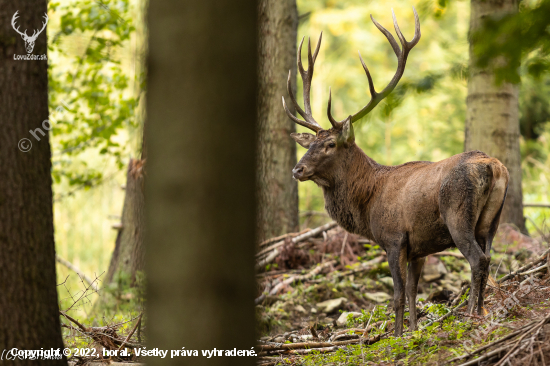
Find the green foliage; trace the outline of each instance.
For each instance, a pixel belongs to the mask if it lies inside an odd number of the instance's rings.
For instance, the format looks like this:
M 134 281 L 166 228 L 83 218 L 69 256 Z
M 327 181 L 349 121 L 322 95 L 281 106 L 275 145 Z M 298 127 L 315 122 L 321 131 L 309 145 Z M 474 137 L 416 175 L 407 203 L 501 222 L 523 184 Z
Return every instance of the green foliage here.
M 135 93 L 136 83 L 141 87 L 140 80 L 132 83 L 127 68 L 123 62 L 123 54 L 135 29 L 133 23 L 129 0 L 76 0 L 69 2 L 49 2 L 49 10 L 54 20 L 49 28 L 55 32 L 48 45 L 51 63 L 49 70 L 49 93 L 50 117 L 53 152 L 53 167 L 52 174 L 56 183 L 61 183 L 63 179 L 71 186 L 75 185 L 89 187 L 100 183 L 104 177 L 102 169 L 107 161 L 115 163 L 118 169 L 123 169 L 128 152 L 126 147 L 121 144 L 120 131 L 138 128 L 135 116 L 139 98 L 139 92 Z M 106 159 L 96 166 L 89 164 L 90 153 L 104 155 Z
M 479 66 L 484 67 L 491 65 L 494 69 L 498 79 L 514 82 L 520 82 L 520 71 L 519 66 L 522 60 L 528 73 L 536 78 L 540 78 L 550 70 L 550 35 L 549 31 L 550 21 L 548 17 L 550 10 L 550 0 L 544 0 L 539 1 L 522 1 L 519 13 L 498 17 L 485 17 L 483 29 L 472 36 L 476 44 L 474 51 L 478 58 Z
M 452 348 L 442 345 L 443 341 L 450 342 L 463 340 L 471 329 L 471 321 L 460 321 L 453 315 L 441 322 L 437 322 L 421 330 L 406 333 L 401 337 L 388 337 L 368 346 L 350 345 L 331 354 L 314 353 L 304 357 L 304 365 L 315 365 L 337 363 L 355 365 L 361 365 L 368 361 L 376 363 L 387 362 L 392 364 L 400 360 L 404 365 L 415 364 L 424 364 L 430 361 L 438 353 L 451 349 L 455 353 L 462 353 L 463 347 L 461 343 L 455 343 Z M 375 311 L 371 322 L 389 319 L 381 306 L 380 310 Z M 443 306 L 431 306 L 427 307 L 428 312 L 437 315 L 447 311 Z M 370 332 L 369 336 L 371 337 L 382 332 L 378 329 Z M 370 312 L 363 312 L 363 316 L 370 316 Z
M 347 320 L 347 327 L 354 327 L 360 325 L 364 325 L 368 324 L 370 319 L 370 325 L 381 321 L 386 322 L 391 321 L 395 318 L 395 314 L 393 313 L 393 309 L 388 309 L 387 305 L 383 306 L 376 306 L 370 311 L 361 310 L 362 315 L 354 319 L 351 314 L 349 316 Z M 377 334 L 383 332 L 383 327 L 377 329 L 373 329 L 373 334 Z M 405 316 L 408 316 L 408 312 L 407 312 Z

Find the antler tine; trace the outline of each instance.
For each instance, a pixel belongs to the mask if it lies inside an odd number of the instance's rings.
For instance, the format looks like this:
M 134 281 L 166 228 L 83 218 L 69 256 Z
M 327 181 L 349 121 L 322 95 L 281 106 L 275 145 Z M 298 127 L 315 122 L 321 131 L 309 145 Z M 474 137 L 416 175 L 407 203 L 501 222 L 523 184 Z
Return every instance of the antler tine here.
M 413 7 L 415 22 L 415 35 L 411 41 L 407 42 L 399 28 L 395 15 L 392 8 L 392 16 L 395 29 L 402 45 L 402 49 L 400 48 L 392 34 L 375 20 L 371 14 L 371 19 L 377 28 L 385 35 L 398 59 L 398 64 L 396 72 L 388 85 L 379 93 L 375 91 L 371 75 L 360 54 L 359 57 L 368 79 L 371 98 L 367 105 L 358 112 L 352 116 L 352 122 L 359 120 L 370 112 L 377 104 L 391 93 L 399 81 L 403 74 L 405 69 L 408 54 L 413 47 L 419 42 L 421 35 L 419 18 L 415 8 Z M 333 120 L 329 108 L 328 113 L 330 122 L 340 127 L 346 119 L 339 122 Z
M 400 29 L 398 25 L 394 11 L 392 10 L 392 15 L 394 27 L 403 47 L 403 52 L 408 53 L 418 42 L 420 38 L 420 29 L 419 18 L 415 8 L 413 6 L 413 10 L 415 19 L 415 34 L 411 42 L 407 42 Z
M 308 37 L 308 68 L 306 72 L 301 72 L 302 76 L 303 84 L 303 95 L 305 111 L 308 116 L 313 120 L 310 101 L 310 93 L 311 83 L 314 71 L 314 66 L 317 55 L 319 51 L 321 40 L 322 42 L 322 32 L 321 32 L 316 48 L 315 55 L 312 55 L 311 48 L 311 43 Z M 301 61 L 301 46 L 300 44 L 299 57 Z M 303 70 L 303 68 L 300 69 Z
M 334 128 L 338 128 L 339 126 L 339 122 L 335 120 L 332 116 L 331 111 L 331 89 L 329 86 L 329 98 L 327 108 L 327 115 L 331 124 Z
M 420 24 L 419 17 L 413 5 L 413 11 L 415 19 L 415 34 L 413 38 L 408 44 L 411 49 L 419 42 L 421 35 Z
M 289 75 L 287 81 L 287 87 L 289 95 L 297 111 L 305 120 L 305 121 L 300 120 L 290 112 L 285 103 L 284 96 L 282 99 L 284 108 L 288 116 L 295 122 L 316 132 L 317 132 L 323 129 L 315 120 L 312 115 L 310 100 L 310 92 L 311 84 L 314 68 L 314 64 L 319 51 L 322 38 L 322 33 L 321 33 L 314 53 L 312 53 L 310 40 L 308 38 L 308 67 L 306 71 L 302 66 L 301 55 L 302 47 L 305 37 L 303 37 L 298 48 L 297 59 L 298 70 L 302 78 L 303 86 L 303 95 L 305 112 L 298 104 L 292 91 L 290 78 L 292 73 L 289 70 Z
M 302 46 L 305 38 L 305 35 L 300 42 L 297 54 L 297 61 L 298 69 L 300 73 L 302 76 L 303 77 L 305 73 L 305 71 L 302 64 L 301 57 Z
M 393 50 L 397 57 L 399 57 L 401 53 L 401 50 L 395 39 L 391 33 L 374 19 L 372 15 L 370 15 L 370 17 L 372 21 L 375 25 L 385 36 L 389 42 L 392 47 Z
M 290 111 L 286 105 L 284 97 L 282 97 L 282 101 L 284 109 L 288 116 L 295 122 L 299 124 L 316 132 L 317 132 L 322 129 L 320 126 L 313 125 L 305 121 L 303 121 L 294 116 Z
M 399 39 L 403 47 L 405 47 L 407 43 L 407 42 L 404 36 L 401 31 L 397 22 L 395 14 L 393 8 L 391 9 L 392 15 L 394 28 Z
M 371 75 L 364 61 L 361 56 L 360 52 L 358 50 L 358 53 L 360 60 L 368 79 L 369 86 L 369 90 L 372 98 L 374 98 L 377 94 L 376 90 L 375 89 Z
M 320 49 L 321 41 L 322 41 L 322 37 L 323 33 L 321 31 L 320 35 L 313 57 L 313 62 L 315 62 Z
M 293 93 L 291 86 L 291 72 L 289 69 L 289 72 L 287 80 L 287 90 L 292 101 L 294 106 L 295 106 L 297 112 L 307 121 L 311 123 L 311 120 L 308 121 L 309 116 L 304 111 L 297 102 L 297 101 Z M 315 121 L 312 122 L 316 123 Z

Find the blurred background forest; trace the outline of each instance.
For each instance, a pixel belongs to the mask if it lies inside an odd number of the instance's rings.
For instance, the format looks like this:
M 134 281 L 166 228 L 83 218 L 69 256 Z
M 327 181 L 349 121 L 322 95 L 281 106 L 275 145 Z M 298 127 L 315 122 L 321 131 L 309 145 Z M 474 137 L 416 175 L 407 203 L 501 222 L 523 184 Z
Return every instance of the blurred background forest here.
M 142 155 L 142 133 L 144 120 L 146 32 L 144 18 L 146 3 L 142 0 L 64 0 L 49 2 L 48 44 L 50 113 L 53 121 L 52 138 L 54 188 L 55 240 L 58 255 L 74 264 L 91 277 L 107 273 L 117 237 L 124 201 L 128 161 Z M 414 160 L 438 161 L 464 151 L 468 65 L 470 1 L 422 0 L 418 1 L 298 0 L 298 42 L 302 35 L 316 40 L 323 31 L 323 43 L 317 60 L 312 89 L 313 116 L 325 116 L 329 85 L 333 94 L 333 113 L 338 119 L 360 109 L 368 99 L 368 84 L 357 55 L 358 48 L 372 72 L 376 88 L 381 90 L 393 75 L 397 62 L 389 44 L 371 22 L 370 14 L 388 29 L 392 29 L 390 7 L 394 10 L 403 32 L 410 39 L 414 33 L 411 6 L 417 9 L 422 26 L 422 39 L 412 52 L 404 75 L 397 89 L 367 117 L 354 125 L 357 144 L 371 157 L 382 164 L 395 165 Z M 523 203 L 549 202 L 550 153 L 550 76 L 545 72 L 548 59 L 536 50 L 524 54 L 520 68 L 499 74 L 502 79 L 521 80 L 519 96 Z M 310 181 L 298 184 L 301 226 L 313 226 L 330 220 L 322 215 L 311 217 L 306 213 L 325 211 L 322 190 Z M 525 207 L 527 230 L 534 232 L 533 222 L 541 228 L 550 208 Z M 78 278 L 72 274 L 63 287 L 58 287 L 60 300 L 73 303 L 68 294 L 81 286 Z M 134 294 L 117 291 L 116 282 L 112 290 L 119 306 L 129 305 Z M 59 284 L 72 272 L 58 263 L 57 271 Z M 523 1 L 519 7 L 524 11 L 539 6 L 539 2 Z M 301 157 L 306 150 L 298 146 L 297 157 Z M 323 127 L 328 128 L 328 121 L 322 117 Z M 92 308 L 84 306 L 80 310 L 86 313 Z M 298 133 L 307 131 L 298 126 Z M 300 81 L 297 94 L 301 96 Z

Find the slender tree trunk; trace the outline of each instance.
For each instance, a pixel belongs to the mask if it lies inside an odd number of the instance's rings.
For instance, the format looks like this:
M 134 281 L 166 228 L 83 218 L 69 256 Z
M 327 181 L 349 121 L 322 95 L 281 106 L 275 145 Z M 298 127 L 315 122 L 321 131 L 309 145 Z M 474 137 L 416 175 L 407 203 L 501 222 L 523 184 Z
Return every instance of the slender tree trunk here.
M 116 274 L 127 276 L 129 280 L 129 285 L 134 285 L 137 271 L 143 271 L 144 263 L 143 233 L 144 223 L 144 196 L 143 192 L 145 159 L 131 159 L 128 166 L 126 183 L 125 196 L 121 219 L 121 223 L 116 240 L 115 245 L 106 279 L 107 283 L 112 282 Z
M 47 122 L 43 125 L 43 121 L 48 119 L 48 104 L 47 61 L 24 61 L 14 60 L 14 54 L 26 56 L 25 44 L 10 24 L 15 11 L 19 11 L 17 22 L 21 29 L 40 29 L 47 9 L 45 0 L 28 0 L 24 1 L 0 0 L 0 47 L 3 59 L 0 64 L 0 289 L 0 350 L 22 349 L 26 350 L 63 349 L 56 285 L 55 256 L 50 148 Z M 55 360 L 26 360 L 2 361 L 16 365 L 67 365 L 65 357 Z M 47 54 L 46 30 L 36 38 L 33 55 Z M 44 132 L 44 136 L 39 132 L 35 132 L 40 139 L 36 139 L 28 132 L 39 128 Z M 27 152 L 20 151 L 28 148 L 33 147 Z
M 117 236 L 107 275 L 104 279 L 105 283 L 112 283 L 116 274 L 125 274 L 129 280 L 130 287 L 136 285 L 136 275 L 138 271 L 143 271 L 145 258 L 144 241 L 144 186 L 146 159 L 146 144 L 145 137 L 142 131 L 141 140 L 141 159 L 130 159 L 127 170 L 125 194 L 119 230 Z M 141 23 L 136 29 L 137 44 L 142 45 L 136 51 L 135 59 L 136 65 L 135 75 L 142 75 L 145 71 L 146 66 L 143 58 L 146 54 L 146 39 L 147 35 L 145 13 L 146 1 L 139 1 L 139 16 Z M 146 122 L 145 108 L 140 108 L 139 114 L 143 129 Z M 138 82 L 135 92 L 143 100 L 146 94 Z M 109 300 L 102 296 L 96 304 L 100 305 L 102 300 Z
M 255 344 L 254 298 L 255 286 L 254 264 L 255 234 L 255 149 L 257 81 L 257 2 L 250 0 L 165 0 L 151 2 L 149 8 L 149 59 L 146 138 L 147 144 L 147 174 L 145 183 L 146 211 L 146 225 L 145 229 L 148 324 L 148 348 L 200 350 L 250 350 Z M 161 358 L 151 357 L 147 365 L 256 365 L 255 357 L 200 357 Z
M 295 125 L 286 115 L 282 106 L 281 97 L 287 95 L 286 87 L 289 69 L 292 71 L 291 82 L 296 94 L 296 43 L 298 19 L 296 0 L 259 0 L 259 81 L 258 104 L 258 136 L 259 142 L 257 148 L 258 209 L 258 241 L 298 230 L 298 194 L 297 183 L 292 177 L 291 171 L 296 164 L 296 144 L 289 136 L 295 129 Z
M 525 231 L 523 212 L 521 179 L 522 181 L 521 162 L 519 140 L 518 85 L 510 83 L 495 84 L 493 74 L 489 68 L 481 69 L 476 65 L 476 57 L 473 51 L 474 44 L 471 38 L 470 43 L 470 78 L 468 84 L 467 109 L 465 135 L 465 151 L 480 150 L 500 160 L 508 169 L 510 173 L 510 179 L 506 201 L 500 221 L 516 224 L 522 231 Z M 496 16 L 518 12 L 518 0 L 471 0 L 470 36 L 482 26 L 482 19 L 489 16 Z

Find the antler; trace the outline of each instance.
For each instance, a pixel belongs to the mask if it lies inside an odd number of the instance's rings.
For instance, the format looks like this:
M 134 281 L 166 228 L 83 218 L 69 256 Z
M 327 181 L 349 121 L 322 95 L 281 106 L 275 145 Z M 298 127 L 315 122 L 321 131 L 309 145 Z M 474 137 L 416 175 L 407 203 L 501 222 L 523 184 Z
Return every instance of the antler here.
M 297 57 L 298 68 L 303 81 L 303 95 L 305 111 L 298 104 L 292 91 L 290 77 L 291 79 L 291 73 L 290 69 L 287 82 L 287 87 L 289 95 L 297 111 L 306 121 L 301 120 L 293 115 L 286 106 L 284 95 L 282 99 L 283 106 L 288 116 L 295 122 L 316 132 L 322 130 L 320 124 L 316 122 L 312 115 L 310 100 L 310 90 L 314 69 L 314 64 L 319 51 L 322 38 L 322 31 L 321 33 L 314 53 L 312 56 L 310 39 L 308 39 L 308 70 L 304 70 L 301 60 L 301 52 L 304 39 L 303 37 L 299 47 Z
M 40 33 L 44 30 L 47 24 L 49 19 L 46 13 L 45 13 L 44 17 L 45 19 L 45 23 L 43 23 L 43 26 L 41 30 L 37 32 L 36 30 L 33 31 L 33 35 L 28 38 L 32 39 L 36 39 Z
M 368 79 L 371 98 L 367 105 L 358 112 L 350 117 L 353 123 L 366 115 L 382 100 L 390 94 L 398 83 L 404 72 L 408 55 L 411 50 L 419 41 L 421 36 L 419 18 L 414 6 L 413 8 L 415 23 L 415 34 L 413 39 L 408 43 L 400 30 L 394 13 L 392 8 L 392 14 L 394 27 L 402 46 L 401 50 L 392 34 L 377 22 L 371 15 L 371 19 L 377 28 L 385 35 L 398 59 L 398 63 L 397 70 L 390 82 L 379 94 L 374 88 L 373 81 L 368 69 L 359 52 L 359 57 Z M 341 128 L 343 123 L 347 118 L 341 121 L 336 121 L 331 114 L 331 94 L 329 91 L 329 98 L 327 110 L 328 117 L 334 128 Z
M 22 36 L 28 37 L 27 33 L 26 35 L 26 29 L 24 33 L 19 31 L 19 27 L 16 28 L 16 23 L 15 25 L 16 20 L 18 17 L 18 11 L 16 11 L 12 18 L 12 20 L 11 24 L 13 28 L 16 32 Z

